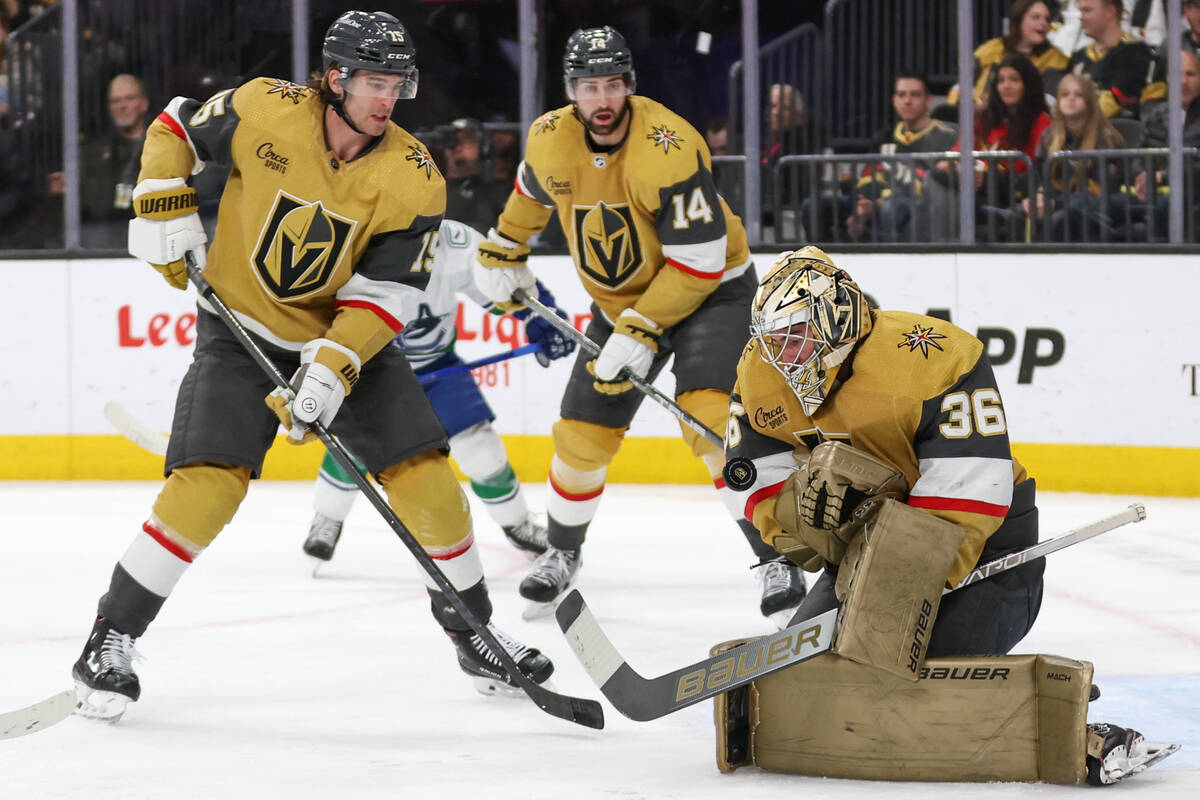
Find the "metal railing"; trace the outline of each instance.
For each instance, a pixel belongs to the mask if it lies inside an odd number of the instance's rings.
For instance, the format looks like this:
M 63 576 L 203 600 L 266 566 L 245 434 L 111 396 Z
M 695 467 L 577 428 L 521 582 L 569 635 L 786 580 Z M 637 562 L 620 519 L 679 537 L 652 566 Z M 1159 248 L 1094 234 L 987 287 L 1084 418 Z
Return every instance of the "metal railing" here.
M 1040 223 L 1036 228 L 1037 237 L 1046 242 L 1112 243 L 1167 243 L 1169 235 L 1169 195 L 1173 189 L 1161 173 L 1171 152 L 1167 147 L 1092 151 L 1065 151 L 1052 154 L 1044 160 L 1041 172 L 1040 200 L 1041 212 L 1033 211 Z M 1184 148 L 1182 152 L 1184 162 L 1183 177 L 1183 233 L 1185 242 L 1196 242 L 1197 206 L 1196 182 L 1200 161 L 1200 148 Z
M 770 99 L 771 87 L 777 85 L 792 87 L 799 92 L 810 123 L 825 127 L 826 92 L 825 65 L 821 32 L 815 25 L 807 24 L 793 29 L 773 40 L 759 51 L 759 82 L 761 90 L 756 106 L 762 110 L 764 139 L 770 136 Z M 730 65 L 728 81 L 730 104 L 729 149 L 736 151 L 742 150 L 742 142 L 736 121 L 741 119 L 745 102 L 742 86 L 743 61 L 739 60 Z M 788 150 L 803 148 L 805 152 L 819 152 L 827 143 L 828 136 L 824 135 L 819 142 L 787 142 Z
M 770 225 L 764 225 L 764 238 L 777 243 L 867 243 L 876 244 L 953 242 L 957 240 L 959 208 L 957 178 L 958 152 L 834 155 L 797 155 L 781 157 L 772 167 L 771 202 L 763 204 L 771 214 Z M 988 243 L 1031 241 L 1030 226 L 1020 201 L 1035 195 L 1037 184 L 1033 161 L 1020 151 L 976 151 L 978 181 L 974 190 L 978 241 Z

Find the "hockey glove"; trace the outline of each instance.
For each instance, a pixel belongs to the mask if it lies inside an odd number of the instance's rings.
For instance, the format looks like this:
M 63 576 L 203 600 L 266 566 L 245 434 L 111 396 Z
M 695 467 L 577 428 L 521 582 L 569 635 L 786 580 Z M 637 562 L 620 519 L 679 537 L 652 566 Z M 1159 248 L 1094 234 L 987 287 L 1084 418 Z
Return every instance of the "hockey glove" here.
M 529 308 L 523 308 L 514 313 L 514 317 L 524 322 L 526 335 L 530 342 L 539 345 L 541 350 L 535 353 L 535 358 L 542 367 L 548 367 L 551 361 L 566 357 L 576 350 L 576 342 L 571 338 L 563 334 L 548 321 L 539 316 L 535 316 Z M 541 282 L 537 281 L 537 298 L 540 303 L 554 310 L 559 317 L 566 320 L 566 313 L 556 307 L 553 295 Z
M 276 388 L 264 401 L 276 414 L 287 431 L 289 444 L 301 444 L 316 438 L 308 429 L 308 425 L 317 420 L 326 427 L 332 423 L 344 399 L 357 382 L 361 363 L 357 354 L 342 345 L 327 339 L 321 338 L 308 341 L 301 350 L 300 367 L 292 377 L 289 389 Z
M 587 366 L 596 379 L 593 387 L 599 392 L 605 394 L 620 394 L 632 388 L 632 383 L 621 375 L 623 369 L 639 378 L 646 378 L 658 349 L 658 343 L 663 330 L 649 319 L 630 307 L 618 317 L 613 332 L 603 346 L 598 357 Z
M 188 279 L 184 258 L 185 252 L 192 251 L 199 269 L 205 266 L 205 245 L 207 238 L 198 214 L 198 199 L 194 189 L 187 186 L 184 178 L 143 179 L 133 190 L 133 205 L 136 217 L 129 222 L 128 235 L 129 252 L 134 256 L 149 263 L 160 272 L 172 287 L 182 290 L 187 289 Z
M 487 238 L 478 244 L 474 274 L 475 282 L 480 291 L 502 311 L 511 312 L 523 308 L 522 304 L 513 300 L 513 293 L 519 288 L 531 293 L 536 292 L 536 278 L 526 263 L 530 252 L 529 246 L 509 239 L 492 228 Z

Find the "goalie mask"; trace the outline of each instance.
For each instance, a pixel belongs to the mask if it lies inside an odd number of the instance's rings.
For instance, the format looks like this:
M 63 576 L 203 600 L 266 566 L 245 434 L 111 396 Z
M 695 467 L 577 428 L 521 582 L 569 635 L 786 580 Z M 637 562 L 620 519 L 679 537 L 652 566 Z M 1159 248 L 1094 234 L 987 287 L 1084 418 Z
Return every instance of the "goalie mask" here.
M 779 371 L 800 400 L 807 415 L 813 414 L 824 400 L 836 376 L 837 368 L 850 354 L 856 344 L 871 329 L 871 316 L 865 296 L 846 272 L 837 268 L 823 251 L 811 246 L 782 255 L 764 277 L 755 295 L 752 307 L 751 332 L 758 343 L 761 357 Z

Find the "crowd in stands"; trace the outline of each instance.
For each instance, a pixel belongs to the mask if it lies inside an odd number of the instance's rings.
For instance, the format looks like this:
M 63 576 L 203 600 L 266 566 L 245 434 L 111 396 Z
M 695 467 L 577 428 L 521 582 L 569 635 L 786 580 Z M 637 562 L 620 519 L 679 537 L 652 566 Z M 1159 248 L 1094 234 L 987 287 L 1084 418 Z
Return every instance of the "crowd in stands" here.
M 1015 0 L 1008 8 L 1002 34 L 976 47 L 974 84 L 968 88 L 975 111 L 975 217 L 979 241 L 1165 241 L 1170 194 L 1165 156 L 1128 153 L 1130 149 L 1168 146 L 1167 59 L 1172 46 L 1181 51 L 1185 148 L 1200 148 L 1200 0 L 1183 0 L 1182 42 L 1167 42 L 1166 0 Z M 763 85 L 760 189 L 764 238 L 775 242 L 870 243 L 958 241 L 960 202 L 958 162 L 945 154 L 959 150 L 957 103 L 967 92 L 940 82 L 918 69 L 897 69 L 877 77 L 892 85 L 890 121 L 869 141 L 848 149 L 836 140 L 821 97 L 805 98 L 800 76 Z M 121 249 L 142 140 L 148 120 L 162 103 L 140 76 L 115 68 L 90 78 L 107 86 L 107 113 L 82 132 L 80 150 L 81 244 L 86 248 Z M 495 220 L 511 185 L 519 156 L 519 127 L 513 117 L 480 107 L 478 117 L 460 116 L 440 126 L 417 126 L 447 177 L 449 215 L 485 231 Z M 11 111 L 4 53 L 10 33 L 55 3 L 0 0 L 0 221 L 20 218 L 29 224 L 0 225 L 0 249 L 54 246 L 52 232 L 61 230 L 64 175 L 60 165 L 42 166 L 22 152 L 20 122 Z M 737 212 L 745 207 L 738 117 L 720 114 L 694 122 L 709 144 L 719 189 Z M 1200 176 L 1200 158 L 1185 152 L 1185 226 L 1192 242 L 1200 228 L 1194 183 Z M 215 218 L 217 192 L 223 173 L 196 178 L 208 222 Z M 563 246 L 561 230 L 547 230 L 535 245 L 554 249 Z M 788 157 L 823 154 L 826 158 L 798 162 Z

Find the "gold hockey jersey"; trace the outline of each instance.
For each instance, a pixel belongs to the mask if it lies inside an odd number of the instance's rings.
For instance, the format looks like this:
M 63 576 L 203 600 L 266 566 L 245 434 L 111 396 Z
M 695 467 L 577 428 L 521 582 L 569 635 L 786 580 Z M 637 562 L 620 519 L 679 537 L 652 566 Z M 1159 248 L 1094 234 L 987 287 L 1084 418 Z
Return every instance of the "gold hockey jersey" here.
M 531 127 L 523 162 L 518 166 L 514 189 L 496 227 L 500 233 L 522 243 L 546 225 L 552 213 L 557 212 L 581 281 L 600 309 L 613 321 L 629 306 L 666 328 L 692 314 L 720 283 L 743 274 L 751 265 L 745 232 L 740 220 L 717 193 L 711 172 L 710 154 L 702 137 L 685 120 L 654 100 L 631 95 L 629 131 L 625 140 L 609 152 L 591 150 L 583 125 L 570 105 L 543 114 Z
M 874 312 L 873 329 L 840 368 L 837 384 L 811 418 L 779 371 L 760 357 L 758 340 L 751 339 L 739 361 L 737 382 L 732 395 L 726 441 L 727 459 L 744 459 L 751 464 L 752 483 L 742 489 L 746 516 L 769 543 L 781 530 L 774 516 L 775 499 L 797 464 L 794 449 L 803 454 L 825 440 L 841 440 L 902 470 L 908 485 L 908 504 L 960 525 L 968 532 L 947 580 L 953 586 L 973 569 L 988 538 L 1000 527 L 1011 503 L 1013 486 L 1026 478 L 1025 469 L 1011 457 L 1006 418 L 996 381 L 979 339 L 943 320 L 902 311 Z
M 148 128 L 139 179 L 186 176 L 200 172 L 208 161 L 232 167 L 220 202 L 216 232 L 209 249 L 205 277 L 250 331 L 285 349 L 298 350 L 309 339 L 326 336 L 355 349 L 364 360 L 382 348 L 402 327 L 401 321 L 414 319 L 428 279 L 429 249 L 445 208 L 444 180 L 421 142 L 393 123 L 363 154 L 348 162 L 340 161 L 325 142 L 324 107 L 314 91 L 283 80 L 260 78 L 218 93 L 204 103 L 177 96 Z

